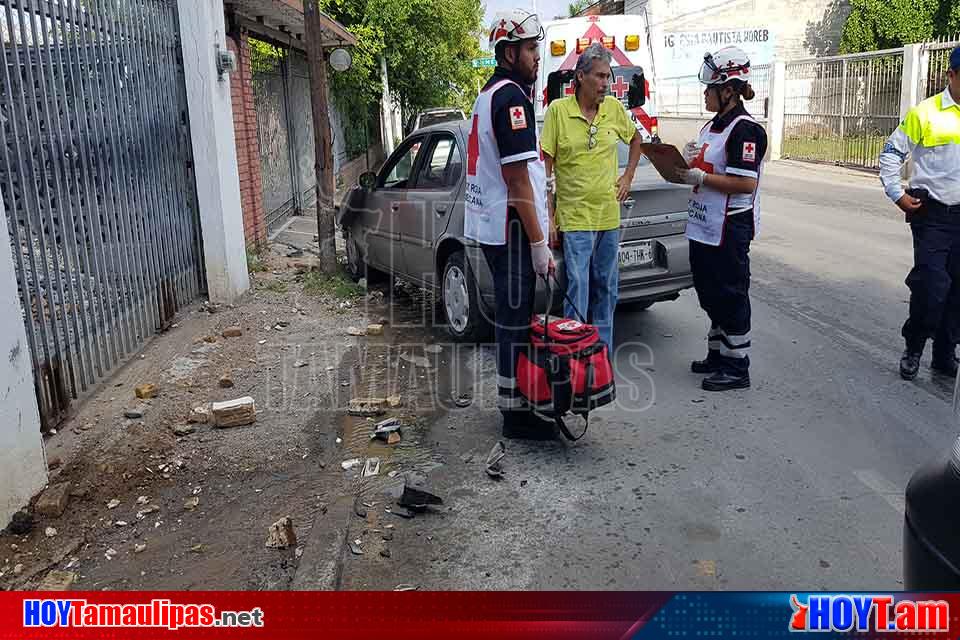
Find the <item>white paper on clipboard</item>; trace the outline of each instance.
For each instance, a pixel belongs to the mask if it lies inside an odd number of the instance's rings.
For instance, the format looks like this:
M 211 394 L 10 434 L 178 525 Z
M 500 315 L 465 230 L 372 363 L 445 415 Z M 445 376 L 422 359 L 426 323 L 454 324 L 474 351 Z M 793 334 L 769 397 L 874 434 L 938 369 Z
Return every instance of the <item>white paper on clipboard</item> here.
M 680 151 L 673 145 L 658 143 L 644 143 L 640 145 L 642 151 L 650 160 L 661 176 L 670 183 L 684 184 L 676 172 L 680 169 L 685 169 L 689 168 Z

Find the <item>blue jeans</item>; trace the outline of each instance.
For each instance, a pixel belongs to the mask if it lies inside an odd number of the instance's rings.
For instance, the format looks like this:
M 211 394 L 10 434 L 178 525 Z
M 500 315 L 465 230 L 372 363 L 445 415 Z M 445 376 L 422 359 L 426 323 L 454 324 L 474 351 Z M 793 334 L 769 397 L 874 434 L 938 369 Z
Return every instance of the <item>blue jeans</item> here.
M 587 321 L 597 326 L 601 338 L 607 346 L 612 359 L 613 353 L 613 319 L 618 297 L 619 272 L 618 255 L 620 229 L 604 231 L 569 231 L 563 233 L 564 262 L 567 280 L 567 295 Z M 570 302 L 565 301 L 565 318 L 580 319 Z

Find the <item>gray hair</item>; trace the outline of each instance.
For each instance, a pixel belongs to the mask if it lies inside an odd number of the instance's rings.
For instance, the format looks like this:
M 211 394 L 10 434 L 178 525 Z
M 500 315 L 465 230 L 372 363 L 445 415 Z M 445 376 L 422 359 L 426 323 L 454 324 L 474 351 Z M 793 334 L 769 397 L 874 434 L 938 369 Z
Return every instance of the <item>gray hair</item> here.
M 592 69 L 595 62 L 600 61 L 610 65 L 612 61 L 612 56 L 609 50 L 600 43 L 596 42 L 587 47 L 579 57 L 574 70 L 574 84 L 575 90 L 579 91 L 579 82 L 576 76 L 581 72 L 588 74 Z

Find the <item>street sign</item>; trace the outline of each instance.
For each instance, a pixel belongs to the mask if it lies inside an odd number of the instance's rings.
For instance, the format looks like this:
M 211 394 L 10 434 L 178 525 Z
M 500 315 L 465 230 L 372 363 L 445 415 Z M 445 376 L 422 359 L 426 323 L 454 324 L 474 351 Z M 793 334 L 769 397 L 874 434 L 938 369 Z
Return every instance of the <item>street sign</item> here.
M 496 67 L 496 59 L 493 57 L 488 57 L 484 58 L 477 58 L 472 60 L 472 64 L 473 68 Z

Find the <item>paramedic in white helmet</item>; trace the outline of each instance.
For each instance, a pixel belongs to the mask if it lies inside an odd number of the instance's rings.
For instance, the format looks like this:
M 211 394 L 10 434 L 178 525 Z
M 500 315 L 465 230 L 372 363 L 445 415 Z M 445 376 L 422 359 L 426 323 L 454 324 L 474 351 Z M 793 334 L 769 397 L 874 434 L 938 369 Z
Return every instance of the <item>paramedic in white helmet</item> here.
M 479 243 L 493 275 L 496 301 L 495 334 L 497 345 L 498 405 L 503 415 L 503 435 L 508 438 L 549 439 L 555 437 L 554 424 L 535 417 L 517 390 L 516 371 L 520 351 L 527 349 L 537 276 L 547 276 L 554 267 L 552 254 L 548 244 L 549 226 L 546 199 L 545 168 L 540 156 L 532 93 L 539 66 L 539 46 L 543 33 L 538 17 L 522 9 L 497 13 L 490 28 L 489 45 L 495 53 L 497 68 L 474 104 L 468 150 L 464 229 L 465 236 Z
M 703 390 L 720 391 L 749 387 L 751 311 L 749 296 L 750 271 L 749 249 L 759 225 L 758 186 L 767 145 L 766 131 L 748 113 L 742 101 L 754 98 L 749 57 L 739 48 L 727 47 L 713 54 L 706 54 L 700 72 L 700 81 L 707 86 L 704 92 L 706 110 L 717 113 L 702 129 L 698 140 L 687 144 L 682 152 L 690 168 L 681 172 L 681 178 L 693 187 L 688 209 L 687 233 L 694 284 L 700 304 L 710 319 L 707 358 L 691 363 L 692 372 L 710 375 L 701 382 Z

